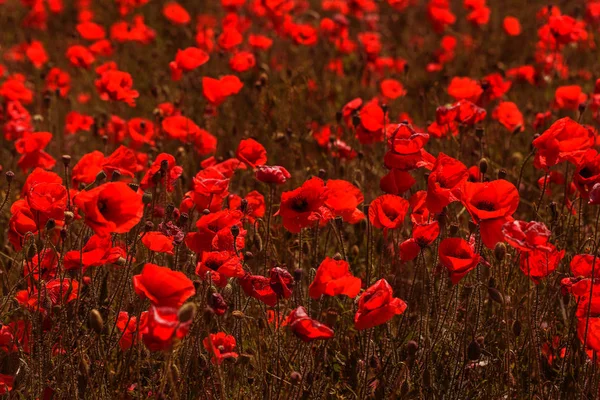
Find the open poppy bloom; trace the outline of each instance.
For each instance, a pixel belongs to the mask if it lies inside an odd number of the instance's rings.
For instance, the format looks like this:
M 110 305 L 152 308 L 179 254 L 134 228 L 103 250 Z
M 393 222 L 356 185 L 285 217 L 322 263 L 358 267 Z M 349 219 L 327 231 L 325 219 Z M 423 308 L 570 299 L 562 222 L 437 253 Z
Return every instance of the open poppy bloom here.
M 176 165 L 175 159 L 171 154 L 161 153 L 156 158 L 140 182 L 140 188 L 143 190 L 153 187 L 159 183 L 166 188 L 168 192 L 172 192 L 174 189 L 174 182 L 180 177 L 183 172 L 183 168 Z
M 132 89 L 133 83 L 132 76 L 128 73 L 117 70 L 109 70 L 101 74 L 101 77 L 94 82 L 101 99 L 105 101 L 122 101 L 132 107 L 135 107 L 135 99 L 139 97 L 139 92 Z
M 250 138 L 251 139 L 247 139 L 241 140 L 238 146 L 236 153 L 236 157 L 241 161 L 245 163 L 252 168 L 266 164 L 267 160 L 267 153 L 264 147 L 260 143 L 255 140 Z
M 538 284 L 543 279 L 555 270 L 565 255 L 565 250 L 558 251 L 554 245 L 548 243 L 546 247 L 536 248 L 532 251 L 526 252 L 521 252 L 520 263 L 519 265 L 521 270 L 525 275 L 530 277 L 534 283 Z
M 600 276 L 600 258 L 596 257 L 591 254 L 576 254 L 572 259 L 570 263 L 570 269 L 572 274 L 576 277 L 581 277 L 592 278 L 592 270 L 594 270 L 594 277 Z
M 357 296 L 361 287 L 361 280 L 353 276 L 350 270 L 348 261 L 342 260 L 338 260 L 328 257 L 320 263 L 314 279 L 309 288 L 309 296 L 314 299 L 318 299 L 323 295 L 333 296 L 344 295 L 353 298 Z
M 530 222 L 514 220 L 503 225 L 502 229 L 506 242 L 518 250 L 523 251 L 532 251 L 538 248 L 545 248 L 550 249 L 551 245 L 547 246 L 551 233 L 548 229 L 545 224 L 533 221 Z
M 440 259 L 440 263 L 448 270 L 450 278 L 453 284 L 457 284 L 466 274 L 477 267 L 481 259 L 480 255 L 475 252 L 473 242 L 470 243 L 461 238 L 447 238 L 442 240 L 439 246 L 438 251 Z
M 468 175 L 466 166 L 461 162 L 441 152 L 437 158 L 432 170 L 428 178 L 427 187 L 427 198 L 426 202 L 428 210 L 435 213 L 441 213 L 445 207 L 452 202 L 459 201 L 461 187 L 466 182 Z
M 256 179 L 264 183 L 273 184 L 282 184 L 291 178 L 291 174 L 283 167 L 279 166 L 272 166 L 260 165 L 256 170 Z
M 18 291 L 14 297 L 21 306 L 33 312 L 39 312 L 45 315 L 52 312 L 52 309 L 56 306 L 62 306 L 72 302 L 77 299 L 79 292 L 79 282 L 73 279 L 66 278 L 60 279 L 56 278 L 46 282 L 42 282 L 40 289 L 36 288 Z M 38 302 L 41 298 L 42 302 Z
M 122 351 L 125 351 L 129 349 L 135 344 L 137 344 L 142 337 L 142 333 L 146 328 L 148 313 L 147 311 L 142 312 L 140 317 L 139 326 L 138 325 L 138 318 L 135 316 L 130 316 L 126 311 L 120 311 L 117 318 L 116 326 L 121 333 L 119 341 L 119 345 Z
M 111 233 L 125 233 L 138 224 L 142 217 L 143 213 L 142 195 L 132 190 L 126 183 L 120 182 L 110 182 L 99 186 L 91 190 L 80 192 L 73 200 L 77 207 L 82 210 L 85 216 L 85 223 L 97 234 L 101 236 L 105 236 Z
M 290 328 L 292 332 L 304 342 L 310 342 L 316 340 L 321 340 L 333 338 L 334 334 L 332 329 L 309 317 L 304 307 L 300 306 L 291 312 L 286 321 L 286 323 Z
M 174 61 L 169 63 L 169 67 L 171 72 L 171 76 L 174 81 L 179 81 L 181 78 L 184 72 L 190 72 L 209 61 L 209 56 L 205 51 L 195 47 L 189 47 L 183 50 L 178 50 Z
M 483 183 L 476 183 L 466 182 L 463 187 L 462 192 L 462 201 L 467 210 L 476 224 L 479 224 L 481 237 L 486 247 L 493 249 L 496 243 L 505 240 L 502 231 L 502 226 L 507 222 L 512 221 L 512 215 L 516 210 L 519 204 L 519 195 L 515 186 L 511 183 L 505 180 L 501 179 Z
M 229 96 L 236 94 L 243 88 L 243 84 L 236 75 L 228 75 L 217 79 L 207 77 L 203 77 L 202 81 L 203 93 L 204 97 L 214 106 L 218 106 L 224 102 Z
M 407 306 L 403 300 L 393 297 L 393 291 L 388 282 L 384 279 L 380 279 L 363 293 L 360 297 L 358 303 L 358 309 L 354 319 L 354 325 L 357 330 L 362 330 L 371 328 L 385 323 L 394 316 L 401 314 L 406 310 Z
M 96 267 L 111 263 L 116 263 L 119 258 L 125 256 L 125 251 L 118 247 L 113 247 L 112 243 L 112 239 L 110 235 L 103 236 L 93 235 L 85 243 L 81 250 L 72 250 L 63 255 L 64 268 L 68 270 L 75 270 L 82 268 L 83 274 L 89 267 Z
M 161 307 L 170 307 L 179 308 L 185 301 L 196 293 L 196 292 L 191 280 L 184 274 L 178 271 L 173 271 L 167 267 L 163 267 L 150 263 L 146 263 L 143 268 L 141 274 L 133 276 L 133 288 L 140 298 L 148 298 L 153 305 Z
M 537 150 L 534 161 L 536 168 L 548 170 L 551 167 L 565 161 L 569 161 L 575 164 L 579 164 L 587 150 L 595 144 L 594 134 L 591 130 L 567 117 L 555 121 L 542 135 L 533 140 L 533 145 Z
M 360 189 L 350 183 L 350 181 L 331 179 L 326 182 L 327 196 L 325 202 L 325 206 L 337 217 L 341 217 L 344 221 L 352 224 L 357 223 L 365 218 L 364 213 L 357 208 L 364 200 L 364 196 Z
M 18 161 L 18 166 L 25 171 L 36 168 L 50 169 L 54 166 L 56 162 L 52 156 L 46 152 L 44 150 L 52 139 L 52 134 L 48 132 L 38 132 L 32 133 L 26 132 L 21 139 L 18 139 L 15 143 L 16 152 L 22 155 L 21 156 Z
M 386 232 L 390 229 L 396 229 L 402 226 L 405 218 L 408 211 L 409 205 L 408 201 L 398 196 L 386 194 L 378 197 L 369 205 L 369 219 L 373 226 Z
M 292 233 L 298 233 L 303 228 L 311 226 L 321 218 L 320 209 L 325 203 L 327 196 L 327 189 L 322 179 L 314 177 L 305 182 L 302 186 L 292 191 L 283 192 L 281 196 L 281 202 L 279 211 L 275 214 L 282 217 L 283 221 L 283 226 Z
M 245 294 L 258 300 L 272 307 L 277 304 L 278 296 L 271 287 L 271 279 L 260 275 L 255 275 L 247 274 L 239 280 L 241 286 Z
M 185 238 L 186 245 L 193 251 L 200 254 L 204 251 L 227 251 L 231 252 L 243 250 L 245 244 L 245 236 L 247 232 L 242 226 L 243 213 L 237 209 L 233 211 L 226 209 L 221 211 L 215 212 L 203 216 L 196 222 L 197 231 L 188 233 Z M 235 224 L 240 228 L 237 237 L 233 236 L 231 229 Z
M 142 244 L 150 251 L 172 255 L 174 254 L 174 250 L 173 237 L 169 237 L 160 232 L 154 231 L 152 232 L 145 232 L 141 238 Z
M 235 337 L 222 332 L 219 332 L 215 334 L 209 334 L 203 341 L 203 345 L 206 351 L 211 355 L 211 362 L 214 364 L 220 364 L 228 358 L 238 358 L 238 354 L 235 352 L 236 344 Z
M 182 339 L 186 336 L 193 321 L 191 320 L 183 322 L 179 321 L 178 316 L 178 308 L 163 306 L 156 306 L 152 305 L 148 312 L 145 325 L 142 331 L 142 339 L 145 346 L 151 351 L 169 351 Z
M 202 280 L 207 280 L 207 274 L 209 275 L 212 282 L 218 286 L 223 287 L 227 284 L 228 278 L 242 278 L 246 274 L 242 266 L 240 258 L 234 254 L 226 251 L 219 251 L 209 252 L 207 251 L 202 253 L 202 259 L 198 264 L 195 272 Z

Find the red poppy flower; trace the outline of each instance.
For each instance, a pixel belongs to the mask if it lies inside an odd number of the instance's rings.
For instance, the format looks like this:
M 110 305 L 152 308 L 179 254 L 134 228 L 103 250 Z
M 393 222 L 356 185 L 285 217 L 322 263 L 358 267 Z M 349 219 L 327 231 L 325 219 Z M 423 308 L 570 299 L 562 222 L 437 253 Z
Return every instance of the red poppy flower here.
M 316 340 L 323 340 L 332 338 L 334 335 L 334 330 L 309 317 L 304 307 L 300 306 L 290 313 L 285 322 L 290 327 L 291 331 L 303 341 L 306 342 L 310 342 Z
M 382 95 L 387 98 L 393 100 L 399 97 L 405 96 L 407 92 L 406 91 L 400 82 L 394 79 L 384 79 L 380 84 L 380 90 Z
M 100 151 L 93 151 L 82 156 L 78 163 L 72 168 L 71 175 L 74 187 L 81 183 L 87 185 L 88 185 L 95 181 L 98 173 L 102 170 L 102 166 L 105 158 L 103 153 Z
M 399 228 L 403 225 L 409 206 L 408 201 L 398 196 L 386 194 L 378 197 L 369 205 L 369 220 L 377 229 L 384 229 L 385 232 L 390 229 L 395 229 Z
M 210 154 L 216 150 L 217 143 L 217 139 L 208 132 L 200 128 L 190 119 L 181 115 L 173 115 L 162 120 L 162 128 L 169 138 L 179 140 L 188 143 L 193 143 L 196 150 L 200 155 Z
M 93 118 L 91 116 L 83 114 L 73 111 L 72 111 L 67 114 L 66 119 L 65 132 L 68 134 L 74 134 L 80 131 L 84 131 L 89 132 L 94 122 Z
M 572 257 L 570 264 L 570 269 L 572 274 L 576 277 L 592 278 L 592 268 L 594 271 L 594 277 L 600 276 L 600 259 L 591 254 L 578 254 Z
M 513 247 L 520 251 L 525 252 L 543 248 L 549 250 L 548 243 L 551 233 L 544 223 L 532 221 L 530 222 L 514 220 L 503 225 L 502 230 L 505 240 Z
M 101 99 L 105 101 L 123 101 L 133 108 L 135 105 L 135 99 L 139 97 L 139 92 L 132 89 L 133 83 L 132 77 L 129 73 L 116 70 L 110 70 L 105 72 L 94 82 Z
M 15 146 L 16 150 L 21 156 L 18 161 L 18 166 L 25 171 L 39 167 L 45 169 L 50 169 L 55 165 L 56 161 L 47 153 L 44 150 L 52 139 L 52 134 L 48 132 L 38 132 L 32 133 L 26 132 L 22 137 L 15 142 Z
M 264 183 L 272 184 L 282 184 L 291 178 L 291 174 L 283 167 L 279 166 L 270 166 L 262 165 L 257 168 L 255 173 L 256 179 Z
M 84 39 L 92 41 L 95 41 L 103 39 L 106 37 L 106 32 L 104 28 L 100 25 L 91 21 L 81 22 L 81 23 L 77 24 L 76 29 L 80 36 Z
M 554 245 L 549 243 L 543 248 L 536 248 L 532 251 L 528 252 L 522 252 L 520 259 L 520 268 L 523 273 L 531 278 L 537 285 L 543 277 L 544 278 L 554 271 L 564 256 L 566 250 L 557 251 Z
M 249 223 L 253 223 L 255 220 L 264 216 L 266 209 L 264 196 L 255 190 L 248 193 L 243 199 L 239 196 L 235 195 L 229 195 L 229 208 L 232 210 L 239 210 L 243 212 Z M 242 201 L 246 202 L 242 207 Z
M 399 247 L 400 257 L 401 261 L 407 261 L 414 260 L 418 256 L 422 249 L 430 245 L 439 235 L 440 229 L 438 221 L 431 221 L 433 222 L 419 223 L 413 223 L 412 238 L 408 239 L 401 243 Z
M 329 179 L 326 184 L 327 194 L 325 205 L 336 217 L 340 217 L 345 221 L 349 223 L 354 224 L 364 219 L 364 213 L 357 208 L 364 201 L 364 197 L 360 189 L 356 187 L 349 182 L 344 180 Z
M 202 81 L 203 93 L 204 96 L 212 105 L 217 106 L 223 103 L 227 97 L 238 93 L 243 88 L 243 84 L 236 75 L 228 75 L 217 79 L 207 77 L 203 77 Z
M 226 51 L 231 50 L 239 45 L 243 42 L 243 36 L 233 24 L 224 27 L 223 31 L 219 36 L 217 40 L 219 47 Z
M 556 121 L 541 135 L 533 140 L 533 146 L 538 150 L 534 161 L 536 168 L 546 169 L 565 161 L 569 161 L 575 164 L 579 164 L 585 153 L 595 143 L 594 134 L 591 130 L 582 126 L 568 117 Z
M 384 192 L 388 194 L 396 195 L 400 195 L 409 190 L 416 182 L 416 181 L 409 172 L 394 168 L 392 168 L 385 176 L 381 178 L 380 183 L 380 189 Z
M 481 258 L 475 251 L 473 242 L 470 243 L 461 238 L 447 238 L 442 240 L 439 246 L 438 251 L 440 259 L 440 263 L 448 270 L 452 283 L 456 284 L 469 272 L 477 267 L 481 259 Z
M 568 86 L 561 86 L 556 89 L 555 93 L 554 104 L 553 102 L 554 107 L 560 109 L 577 110 L 580 104 L 584 104 L 587 99 L 587 95 L 583 93 L 581 87 L 578 85 L 572 85 Z
M 192 20 L 187 10 L 178 3 L 174 1 L 172 1 L 164 5 L 162 12 L 167 19 L 174 24 L 183 25 L 187 24 Z
M 503 28 L 506 33 L 510 36 L 517 36 L 521 34 L 521 25 L 519 21 L 516 17 L 508 16 L 504 18 L 503 23 Z
M 190 250 L 200 254 L 204 251 L 228 251 L 232 252 L 244 249 L 246 230 L 242 226 L 241 222 L 243 215 L 241 211 L 231 211 L 227 209 L 200 216 L 196 224 L 197 232 L 191 232 L 186 235 L 185 241 Z M 230 228 L 235 225 L 239 226 L 239 232 L 235 239 Z
M 174 251 L 173 237 L 167 236 L 160 232 L 155 231 L 153 232 L 145 232 L 142 237 L 141 241 L 146 248 L 151 251 L 161 253 L 165 253 L 170 255 L 174 254 L 173 249 Z
M 466 182 L 463 187 L 462 192 L 462 201 L 475 223 L 479 224 L 481 237 L 486 247 L 493 249 L 496 243 L 505 240 L 502 231 L 502 226 L 507 222 L 512 221 L 512 215 L 516 210 L 519 204 L 519 196 L 518 191 L 513 184 L 505 180 L 500 179 L 498 180 L 482 183 L 476 183 Z
M 64 213 L 66 209 L 67 197 L 67 189 L 60 183 L 55 183 L 41 182 L 31 186 L 27 193 L 25 194 L 27 202 L 31 211 L 35 217 L 40 229 L 44 226 L 49 219 L 60 220 L 64 220 Z
M 236 157 L 241 161 L 245 163 L 252 168 L 266 164 L 267 160 L 267 153 L 264 147 L 257 141 L 251 138 L 241 140 L 238 146 L 236 153 Z
M 320 209 L 325 203 L 327 196 L 327 190 L 322 179 L 314 177 L 305 182 L 302 186 L 294 190 L 282 193 L 280 208 L 276 215 L 280 215 L 283 220 L 283 226 L 289 231 L 293 233 L 298 233 L 303 228 L 310 226 L 320 219 Z
M 120 311 L 117 319 L 116 326 L 121 333 L 119 340 L 119 345 L 122 351 L 125 351 L 129 349 L 135 344 L 137 344 L 142 337 L 142 333 L 146 328 L 148 313 L 147 311 L 142 312 L 140 316 L 139 327 L 138 324 L 138 318 L 135 316 L 130 316 L 126 311 Z
M 148 298 L 153 305 L 161 307 L 172 307 L 179 308 L 185 301 L 196 293 L 195 289 L 191 280 L 181 272 L 172 270 L 166 267 L 162 267 L 151 263 L 146 263 L 142 269 L 141 274 L 133 276 L 133 288 L 140 298 Z
M 176 165 L 176 160 L 172 155 L 165 153 L 161 153 L 156 158 L 140 182 L 140 188 L 143 190 L 153 187 L 158 183 L 163 187 L 165 187 L 168 192 L 172 192 L 174 189 L 174 182 L 180 177 L 183 172 L 183 168 Z
M 41 282 L 41 286 L 37 286 L 32 289 L 21 290 L 16 293 L 15 297 L 19 305 L 33 312 L 39 312 L 45 315 L 52 311 L 55 306 L 62 306 L 71 302 L 77 299 L 79 291 L 79 283 L 72 279 L 64 278 L 62 279 L 54 279 L 47 282 Z M 38 303 L 41 298 L 42 304 Z
M 181 79 L 183 72 L 189 72 L 208 62 L 209 56 L 205 51 L 195 47 L 189 47 L 183 50 L 178 50 L 174 61 L 170 62 L 169 67 L 171 71 L 172 80 L 177 81 Z
M 468 77 L 454 77 L 451 81 L 448 87 L 448 94 L 456 100 L 460 100 L 465 99 L 475 103 L 479 100 L 480 96 L 483 94 L 483 90 L 477 81 L 472 79 Z
M 70 63 L 75 67 L 89 69 L 91 65 L 95 62 L 95 58 L 93 54 L 85 46 L 79 45 L 70 46 L 67 50 L 66 56 Z
M 215 334 L 211 334 L 203 340 L 203 346 L 212 356 L 211 363 L 220 365 L 225 360 L 229 358 L 238 359 L 238 354 L 234 351 L 236 347 L 236 341 L 234 336 L 221 332 Z
M 116 263 L 119 258 L 125 256 L 125 252 L 119 247 L 113 247 L 111 236 L 106 236 L 92 235 L 84 245 L 81 250 L 72 250 L 67 252 L 64 256 L 63 262 L 65 270 L 77 270 L 82 267 L 83 274 L 90 267 L 96 267 L 111 263 Z
M 263 35 L 258 35 L 250 34 L 248 38 L 248 44 L 254 48 L 256 49 L 263 50 L 267 50 L 272 46 L 273 42 L 273 40 Z
M 186 336 L 193 321 L 192 320 L 183 322 L 178 320 L 178 308 L 151 306 L 148 312 L 147 321 L 142 332 L 142 339 L 145 346 L 151 351 L 167 351 L 172 349 L 174 345 Z
M 576 167 L 576 170 L 573 176 L 573 182 L 576 188 L 578 189 L 581 196 L 586 199 L 590 197 L 590 194 L 595 184 L 600 182 L 600 155 L 595 149 L 588 149 Z
M 154 138 L 156 131 L 154 124 L 149 120 L 141 118 L 133 118 L 127 122 L 127 133 L 131 139 L 130 147 L 134 149 L 139 149 L 142 145 L 147 144 L 153 147 L 155 143 Z
M 358 309 L 354 319 L 354 325 L 357 330 L 362 330 L 371 328 L 385 323 L 395 315 L 401 314 L 406 310 L 407 306 L 403 300 L 393 297 L 393 291 L 388 282 L 384 279 L 380 279 L 363 293 L 360 297 L 358 303 Z
M 227 283 L 228 278 L 242 278 L 245 274 L 239 257 L 227 251 L 206 251 L 202 253 L 202 259 L 196 267 L 195 273 L 204 280 L 207 280 L 207 273 L 210 274 L 210 280 L 214 283 L 223 288 Z
M 229 61 L 229 65 L 232 70 L 236 72 L 243 72 L 247 71 L 252 68 L 256 65 L 256 60 L 254 54 L 250 52 L 246 51 L 242 51 L 235 54 Z
M 325 295 L 331 296 L 344 295 L 353 298 L 357 296 L 361 287 L 361 280 L 353 276 L 350 271 L 350 267 L 348 262 L 344 260 L 336 260 L 327 256 L 321 263 L 318 268 L 314 279 L 309 288 L 309 296 L 316 300 L 320 298 L 320 296 Z
M 278 296 L 271 287 L 271 279 L 263 276 L 247 274 L 239 280 L 241 286 L 245 294 L 258 300 L 272 307 L 277 304 Z
M 286 299 L 291 297 L 294 280 L 290 273 L 286 270 L 279 267 L 275 267 L 270 270 L 270 285 L 272 289 L 277 295 L 280 298 Z
M 426 205 L 429 210 L 434 213 L 440 213 L 449 203 L 460 200 L 460 191 L 468 176 L 467 168 L 463 163 L 443 153 L 439 153 L 432 170 L 428 178 L 428 185 Z
M 109 235 L 111 233 L 126 233 L 137 224 L 141 220 L 143 213 L 142 195 L 133 191 L 126 183 L 120 182 L 111 182 L 102 185 L 88 191 L 80 192 L 73 200 L 77 207 L 82 210 L 85 216 L 85 222 L 97 234 L 101 236 Z
M 48 281 L 54 279 L 56 275 L 60 254 L 50 249 L 44 249 L 43 252 L 37 254 L 30 260 L 26 260 L 23 269 L 23 274 L 26 281 L 32 278 L 37 281 L 41 280 Z
M 491 116 L 505 127 L 511 132 L 520 131 L 524 131 L 524 120 L 522 114 L 515 103 L 506 101 L 500 103 L 495 109 Z
M 140 169 L 135 152 L 129 148 L 123 145 L 121 145 L 109 156 L 105 158 L 102 164 L 102 168 L 106 175 L 109 179 L 116 172 L 122 176 L 126 177 L 133 178 L 136 172 Z

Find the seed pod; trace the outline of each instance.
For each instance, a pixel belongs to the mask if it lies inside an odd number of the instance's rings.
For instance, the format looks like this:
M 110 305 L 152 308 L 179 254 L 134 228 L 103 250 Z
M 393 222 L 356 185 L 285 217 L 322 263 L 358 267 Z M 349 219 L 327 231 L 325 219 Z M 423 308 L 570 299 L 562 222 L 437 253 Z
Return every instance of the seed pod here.
M 197 309 L 196 305 L 193 303 L 186 303 L 179 309 L 178 314 L 178 318 L 181 323 L 184 323 L 192 320 L 195 316 Z
M 256 248 L 258 252 L 261 252 L 263 248 L 263 245 L 261 236 L 259 234 L 255 234 L 254 237 L 254 243 Z
M 488 292 L 490 299 L 500 304 L 504 304 L 504 300 L 503 296 L 500 291 L 494 288 L 490 287 L 488 288 Z
M 414 356 L 416 353 L 418 349 L 418 345 L 416 341 L 412 340 L 407 343 L 407 351 L 409 355 Z
M 100 313 L 97 309 L 92 309 L 89 315 L 89 325 L 92 330 L 98 334 L 100 334 L 103 330 L 104 326 L 104 322 L 101 314 Z
M 245 314 L 241 311 L 239 310 L 235 310 L 233 311 L 232 311 L 231 315 L 238 319 L 243 319 L 245 318 Z
M 481 356 L 481 348 L 479 344 L 476 340 L 473 340 L 469 345 L 467 349 L 467 353 L 468 359 L 473 361 L 478 360 Z
M 302 376 L 299 372 L 295 371 L 292 371 L 290 375 L 290 381 L 295 385 L 301 382 L 302 378 Z
M 152 193 L 148 192 L 145 192 L 142 197 L 142 200 L 143 204 L 147 205 L 151 203 L 153 198 Z
M 336 253 L 333 258 L 335 261 L 339 261 L 342 260 L 342 255 L 340 253 Z

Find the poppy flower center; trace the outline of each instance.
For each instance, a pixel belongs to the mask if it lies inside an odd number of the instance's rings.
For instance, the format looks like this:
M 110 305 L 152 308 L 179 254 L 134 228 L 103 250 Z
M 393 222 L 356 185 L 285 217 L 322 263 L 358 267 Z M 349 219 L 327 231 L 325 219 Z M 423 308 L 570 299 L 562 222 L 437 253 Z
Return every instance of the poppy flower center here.
M 108 206 L 106 201 L 104 200 L 99 200 L 97 204 L 99 212 L 104 216 L 105 216 L 108 211 Z
M 299 212 L 305 212 L 307 209 L 308 205 L 308 201 L 304 198 L 295 198 L 292 202 L 291 207 L 294 211 Z
M 591 178 L 594 174 L 594 172 L 588 167 L 584 167 L 584 168 L 580 170 L 579 175 L 583 178 Z
M 487 201 L 483 201 L 475 204 L 475 207 L 481 210 L 488 211 L 495 211 L 496 207 L 492 202 Z
M 205 266 L 210 269 L 214 271 L 217 271 L 221 265 L 218 261 L 214 260 L 208 260 L 205 262 Z

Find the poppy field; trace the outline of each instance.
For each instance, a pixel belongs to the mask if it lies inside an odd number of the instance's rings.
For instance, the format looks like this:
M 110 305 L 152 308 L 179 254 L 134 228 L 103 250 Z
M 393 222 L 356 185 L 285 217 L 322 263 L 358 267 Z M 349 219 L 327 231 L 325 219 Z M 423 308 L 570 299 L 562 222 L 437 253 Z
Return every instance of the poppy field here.
M 0 399 L 600 399 L 600 133 L 600 1 L 427 0 L 0 0 L 0 325 Z

